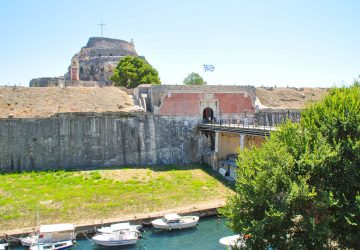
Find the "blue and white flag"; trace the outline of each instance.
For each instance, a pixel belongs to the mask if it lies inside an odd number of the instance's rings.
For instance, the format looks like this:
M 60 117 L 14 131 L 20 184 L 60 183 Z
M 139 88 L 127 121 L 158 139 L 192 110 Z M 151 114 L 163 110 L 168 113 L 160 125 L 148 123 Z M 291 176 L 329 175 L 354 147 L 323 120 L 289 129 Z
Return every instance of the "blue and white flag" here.
M 204 71 L 207 72 L 205 71 L 209 71 L 213 72 L 215 69 L 216 68 L 212 65 L 208 65 L 204 64 L 203 67 L 204 65 Z

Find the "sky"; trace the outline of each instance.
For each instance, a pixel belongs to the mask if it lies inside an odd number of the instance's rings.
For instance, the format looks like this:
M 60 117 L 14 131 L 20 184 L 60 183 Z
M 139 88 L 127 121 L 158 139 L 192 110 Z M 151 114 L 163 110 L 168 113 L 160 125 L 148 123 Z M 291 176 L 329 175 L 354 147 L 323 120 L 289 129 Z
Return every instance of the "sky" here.
M 328 87 L 351 84 L 360 74 L 360 1 L 316 0 L 293 1 L 285 0 L 260 1 L 256 0 L 180 0 L 113 0 L 0 0 L 0 46 L 1 50 L 0 69 L 0 85 L 15 85 L 27 86 L 31 78 L 61 76 L 66 72 L 73 55 L 86 45 L 89 37 L 100 36 L 100 23 L 104 22 L 104 37 L 116 38 L 129 41 L 133 38 L 138 54 L 144 56 L 158 71 L 163 84 L 182 84 L 185 77 L 192 72 L 199 73 L 208 84 L 235 85 L 310 87 Z M 215 72 L 204 72 L 203 64 L 215 65 Z

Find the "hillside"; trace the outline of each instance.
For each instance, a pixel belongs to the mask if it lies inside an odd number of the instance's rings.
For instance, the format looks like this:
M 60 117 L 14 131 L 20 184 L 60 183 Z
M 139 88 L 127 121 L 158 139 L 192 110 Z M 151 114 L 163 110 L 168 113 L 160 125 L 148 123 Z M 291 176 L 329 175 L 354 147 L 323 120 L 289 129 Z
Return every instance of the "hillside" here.
M 49 87 L 45 88 L 5 87 L 0 87 L 0 118 L 6 118 L 10 116 L 17 118 L 46 117 L 59 113 L 66 112 L 104 112 L 108 111 L 112 112 L 121 111 L 128 112 L 134 110 L 134 104 L 132 98 L 123 91 L 115 87 L 106 87 L 102 88 L 92 87 L 69 87 L 65 88 Z
M 256 95 L 261 103 L 262 106 L 259 107 L 262 109 L 266 108 L 279 109 L 300 109 L 304 108 L 307 102 L 317 101 L 323 98 L 327 94 L 328 89 L 322 88 L 256 88 Z

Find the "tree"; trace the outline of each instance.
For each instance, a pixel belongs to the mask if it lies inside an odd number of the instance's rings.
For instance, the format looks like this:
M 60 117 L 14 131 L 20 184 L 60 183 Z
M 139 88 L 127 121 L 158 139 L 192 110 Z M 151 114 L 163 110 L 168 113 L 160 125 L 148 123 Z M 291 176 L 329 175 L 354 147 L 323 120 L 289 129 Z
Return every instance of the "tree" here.
M 206 85 L 206 83 L 203 79 L 198 73 L 193 72 L 191 73 L 185 78 L 183 82 L 185 86 L 186 85 Z
M 222 213 L 230 219 L 230 226 L 235 232 L 250 235 L 246 242 L 250 249 L 264 249 L 269 246 L 279 249 L 328 249 L 336 247 L 340 249 L 360 249 L 360 111 L 360 88 L 357 84 L 349 88 L 334 89 L 320 102 L 307 107 L 302 113 L 302 118 L 299 124 L 288 122 L 281 127 L 278 131 L 272 134 L 262 147 L 240 152 L 237 162 L 239 169 L 236 184 L 236 195 L 229 200 Z
M 115 84 L 115 86 L 122 86 L 128 88 L 134 88 L 141 84 L 154 84 L 158 85 L 161 84 L 158 74 L 157 70 L 155 69 L 148 63 L 143 59 L 139 57 L 129 56 L 125 56 L 120 60 L 118 64 L 114 70 L 113 74 L 110 78 Z

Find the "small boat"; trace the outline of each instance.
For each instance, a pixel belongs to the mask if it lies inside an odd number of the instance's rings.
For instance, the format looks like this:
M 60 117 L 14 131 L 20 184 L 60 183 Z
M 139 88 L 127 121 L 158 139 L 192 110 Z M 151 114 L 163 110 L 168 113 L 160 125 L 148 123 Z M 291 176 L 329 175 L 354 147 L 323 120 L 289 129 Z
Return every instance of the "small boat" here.
M 7 243 L 0 243 L 0 250 L 4 250 L 8 249 L 9 244 Z
M 199 220 L 199 216 L 181 216 L 175 213 L 171 214 L 166 214 L 163 218 L 154 220 L 151 222 L 154 228 L 171 230 L 174 229 L 181 229 L 193 227 L 197 225 Z
M 73 224 L 52 224 L 50 225 L 42 225 L 41 224 L 39 232 L 24 238 L 20 238 L 21 242 L 23 246 L 32 246 L 42 244 L 54 243 L 59 242 L 75 240 L 75 236 L 74 230 L 75 228 Z
M 136 244 L 139 239 L 140 239 L 140 235 L 138 231 L 127 230 L 123 230 L 117 232 L 95 235 L 92 239 L 96 244 L 104 246 L 120 246 Z
M 54 243 L 42 244 L 34 245 L 29 248 L 31 250 L 61 250 L 70 249 L 74 244 L 73 242 L 69 240 L 69 241 L 56 242 Z
M 120 231 L 125 230 L 133 230 L 133 231 L 137 230 L 137 231 L 141 230 L 142 226 L 140 225 L 132 225 L 129 223 L 115 223 L 117 224 L 112 224 L 108 227 L 103 227 L 96 230 L 100 233 L 111 233 Z
M 239 235 L 234 235 L 230 236 L 227 236 L 220 239 L 219 242 L 220 244 L 225 246 L 227 247 L 231 247 L 239 249 L 245 248 L 246 245 L 245 244 L 243 236 Z

